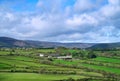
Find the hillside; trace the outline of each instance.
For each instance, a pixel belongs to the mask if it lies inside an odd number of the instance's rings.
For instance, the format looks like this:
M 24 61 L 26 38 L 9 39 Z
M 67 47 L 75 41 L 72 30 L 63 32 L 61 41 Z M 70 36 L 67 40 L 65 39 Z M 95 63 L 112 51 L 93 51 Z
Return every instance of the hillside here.
M 0 47 L 24 47 L 29 46 L 27 43 L 27 42 L 21 40 L 13 39 L 15 38 L 4 37 L 0 37 Z
M 93 45 L 95 44 L 89 43 L 65 43 L 53 42 L 39 41 L 25 40 L 20 40 L 12 38 L 6 37 L 0 37 L 0 47 L 34 47 L 49 48 L 49 47 L 53 48 L 62 46 L 63 47 L 72 48 L 76 47 L 77 48 L 87 48 L 92 46 Z
M 95 48 L 104 49 L 117 48 L 120 48 L 120 43 L 119 42 L 117 43 L 102 43 L 91 46 L 90 49 L 97 49 Z
M 53 48 L 58 47 L 62 46 L 60 47 L 73 48 L 85 48 L 94 49 L 98 48 L 102 49 L 109 48 L 119 48 L 120 47 L 120 43 L 119 42 L 117 43 L 66 43 L 54 42 L 40 41 L 25 40 L 20 40 L 12 38 L 6 37 L 0 37 L 0 47 L 32 47 L 39 48 L 37 47 L 42 48 Z

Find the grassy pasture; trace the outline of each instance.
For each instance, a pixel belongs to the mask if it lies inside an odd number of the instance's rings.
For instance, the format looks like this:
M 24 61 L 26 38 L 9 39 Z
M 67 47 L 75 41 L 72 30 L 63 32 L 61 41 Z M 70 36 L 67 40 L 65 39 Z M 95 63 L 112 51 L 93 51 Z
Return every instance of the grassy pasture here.
M 11 66 L 7 64 L 1 63 L 0 64 L 0 69 L 12 68 L 11 67 Z
M 61 64 L 70 65 L 74 65 L 78 64 L 78 61 L 71 61 L 59 60 L 54 60 L 53 63 L 57 64 Z
M 64 61 L 64 60 L 55 60 L 54 63 L 58 64 L 56 63 L 65 64 L 65 65 L 76 65 L 76 66 L 84 66 L 84 67 L 91 68 L 91 69 L 95 69 L 95 70 L 102 70 L 107 72 L 116 73 L 116 74 L 120 74 L 120 69 L 119 68 L 112 68 L 107 66 L 100 66 L 100 65 L 97 65 L 97 61 L 92 61 L 93 63 L 96 63 L 96 65 L 88 64 L 87 63 L 84 63 L 84 61 L 87 61 L 87 60 L 82 60 L 81 62 L 80 60 L 76 60 L 76 61 Z M 102 59 L 105 59 L 105 63 L 107 61 L 107 62 L 112 62 L 112 63 L 119 63 L 118 59 L 112 59 L 113 58 L 99 57 L 95 59 L 99 59 L 100 62 Z M 90 62 L 90 60 L 88 60 L 88 62 Z M 104 61 L 102 63 L 104 64 Z M 112 64 L 110 64 L 112 66 Z M 102 58 L 102 59 L 99 58 Z M 117 61 L 117 62 L 116 62 Z M 113 65 L 114 65 L 114 64 Z
M 120 63 L 120 60 L 118 59 L 111 58 L 103 57 L 98 57 L 93 60 L 105 62 L 116 63 Z
M 88 71 L 82 68 L 82 69 L 75 68 L 71 67 L 65 67 L 68 66 L 72 66 L 83 67 L 90 68 L 95 70 L 99 70 L 107 72 L 115 73 L 116 74 L 120 74 L 120 69 L 118 68 L 120 63 L 120 61 L 119 59 L 103 57 L 98 57 L 94 59 L 88 59 L 80 60 L 73 59 L 72 61 L 62 60 L 54 59 L 51 61 L 47 59 L 41 58 L 40 58 L 37 56 L 36 55 L 40 53 L 47 54 L 51 53 L 55 53 L 55 49 L 38 49 L 22 50 L 16 49 L 15 52 L 12 53 L 15 54 L 10 56 L 10 52 L 6 51 L 0 51 L 0 81 L 34 81 L 32 80 L 39 81 L 49 81 L 56 80 L 67 79 L 71 77 L 75 79 L 86 78 L 93 76 L 91 77 L 103 77 L 103 75 L 102 74 L 95 71 L 91 72 L 92 71 Z M 66 54 L 72 53 L 79 52 L 79 50 L 74 50 L 68 49 L 63 51 L 65 52 L 63 53 L 68 53 Z M 39 75 L 39 70 L 40 72 L 43 71 L 45 72 L 40 74 Z M 11 72 L 11 70 L 16 70 L 16 72 Z M 117 68 L 111 67 L 113 66 L 118 66 Z M 8 71 L 12 73 L 7 73 Z M 33 72 L 36 71 L 38 72 L 38 73 Z M 48 63 L 44 63 L 44 62 L 48 62 Z M 15 55 L 18 54 L 19 52 L 19 55 Z M 98 65 L 101 64 L 102 66 Z M 50 61 L 51 64 L 49 64 Z M 21 71 L 23 72 L 18 72 Z M 61 74 L 62 73 L 64 74 Z
M 82 64 L 82 66 L 83 66 L 94 69 L 98 70 L 102 70 L 108 72 L 119 74 L 120 74 L 120 69 L 107 67 L 105 66 L 92 65 L 88 64 Z
M 44 70 L 47 72 L 51 71 L 49 72 L 66 73 L 64 74 L 68 73 L 72 73 L 76 72 L 79 76 L 80 73 L 81 76 L 85 75 L 84 77 L 94 76 L 92 77 L 96 76 L 100 76 L 101 77 L 102 75 L 98 73 L 94 72 L 87 72 L 81 69 L 70 68 L 66 67 L 54 66 L 55 65 L 42 64 L 34 61 L 34 58 L 27 57 L 23 56 L 0 56 L 0 63 L 1 61 L 0 65 L 1 63 L 0 68 L 1 66 L 0 71 L 3 71 L 8 70 L 6 71 L 11 70 L 21 71 L 32 72 L 34 69 L 34 71 L 37 70 L 35 71 Z M 65 64 L 70 63 L 68 64 L 72 63 L 73 64 L 78 62 L 72 62 L 74 63 L 67 61 L 62 60 L 60 61 L 64 63 L 62 64 L 67 63 Z M 30 68 L 25 68 L 25 67 L 29 67 Z M 6 69 L 4 68 L 7 67 Z
M 7 51 L 0 51 L 0 55 L 7 55 L 11 53 Z
M 42 74 L 28 73 L 0 73 L 0 81 L 53 81 L 58 80 L 67 79 L 71 77 L 75 79 L 85 78 L 85 76 L 73 75 L 55 75 L 49 74 L 51 75 L 46 74 Z

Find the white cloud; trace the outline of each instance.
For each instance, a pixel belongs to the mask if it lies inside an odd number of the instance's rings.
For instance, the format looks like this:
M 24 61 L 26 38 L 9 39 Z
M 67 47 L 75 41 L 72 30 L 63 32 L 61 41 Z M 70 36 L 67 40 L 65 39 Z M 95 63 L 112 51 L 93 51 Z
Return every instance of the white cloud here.
M 91 16 L 86 14 L 81 14 L 83 15 L 74 15 L 72 19 L 67 19 L 66 23 L 70 26 L 73 27 L 77 27 L 85 25 L 93 25 L 93 26 L 97 24 L 98 23 L 96 19 L 95 18 Z
M 75 11 L 81 11 L 79 12 L 85 11 L 92 10 L 92 9 L 94 6 L 94 4 L 89 0 L 77 0 L 74 6 Z
M 120 12 L 120 0 L 109 0 L 109 4 L 101 8 L 101 13 L 106 17 L 112 17 L 119 14 Z
M 109 4 L 111 5 L 120 6 L 120 0 L 108 0 Z
M 6 15 L 5 15 L 7 19 L 11 20 L 9 21 L 14 21 L 15 19 L 14 15 L 10 13 L 6 13 Z
M 33 39 L 49 41 L 60 41 L 67 42 L 71 41 L 82 42 L 110 42 L 119 41 L 118 39 L 120 38 L 120 34 L 119 30 L 120 26 L 119 21 L 120 23 L 120 7 L 119 0 L 109 0 L 108 3 L 107 3 L 103 5 L 101 1 L 100 5 L 102 6 L 93 5 L 93 0 L 76 0 L 75 4 L 71 5 L 66 5 L 63 9 L 63 2 L 66 2 L 63 0 L 54 0 L 52 3 L 51 0 L 39 0 L 39 1 L 36 5 L 36 10 L 37 11 L 25 13 L 27 12 L 21 12 L 17 13 L 13 11 L 11 12 L 6 10 L 1 12 L 0 13 L 1 20 L 0 21 L 0 28 L 1 36 L 3 35 L 17 38 L 26 39 Z M 97 5 L 100 0 L 95 0 L 94 4 L 95 2 Z M 94 7 L 98 6 L 97 7 L 97 8 Z

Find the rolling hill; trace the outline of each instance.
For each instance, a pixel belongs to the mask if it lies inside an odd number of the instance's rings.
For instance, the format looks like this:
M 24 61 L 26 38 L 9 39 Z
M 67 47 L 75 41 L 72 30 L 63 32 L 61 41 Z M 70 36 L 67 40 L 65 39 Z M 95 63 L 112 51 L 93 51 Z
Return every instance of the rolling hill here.
M 120 48 L 120 43 L 119 42 L 117 43 L 104 43 L 96 44 L 90 47 L 90 49 L 97 49 L 95 48 L 102 49 L 107 49 L 116 48 Z
M 0 37 L 0 47 L 24 47 L 28 46 L 27 42 L 21 41 L 23 40 L 18 40 L 13 38 L 5 37 Z
M 28 47 L 43 48 L 53 48 L 58 47 L 62 46 L 60 47 L 74 48 L 86 48 L 93 49 L 98 48 L 102 49 L 109 48 L 116 48 L 120 47 L 120 43 L 119 42 L 117 43 L 67 43 L 53 42 L 39 41 L 25 40 L 20 40 L 8 37 L 0 37 L 0 47 Z
M 36 47 L 47 48 L 51 48 L 49 47 L 53 48 L 58 47 L 62 46 L 60 47 L 74 48 L 74 47 L 77 48 L 87 48 L 93 46 L 91 45 L 95 45 L 91 43 L 65 43 L 53 42 L 39 41 L 25 40 L 20 40 L 8 37 L 0 37 L 0 47 Z

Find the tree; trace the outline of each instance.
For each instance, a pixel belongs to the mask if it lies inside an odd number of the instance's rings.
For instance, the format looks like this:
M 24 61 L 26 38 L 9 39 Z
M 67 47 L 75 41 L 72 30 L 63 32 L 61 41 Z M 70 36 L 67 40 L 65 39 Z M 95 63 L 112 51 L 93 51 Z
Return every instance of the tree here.
M 92 51 L 90 51 L 87 56 L 87 58 L 96 58 L 97 57 L 95 53 Z
M 57 49 L 56 47 L 56 52 L 60 54 L 63 53 L 64 50 L 67 50 L 67 48 L 63 47 L 58 47 Z

